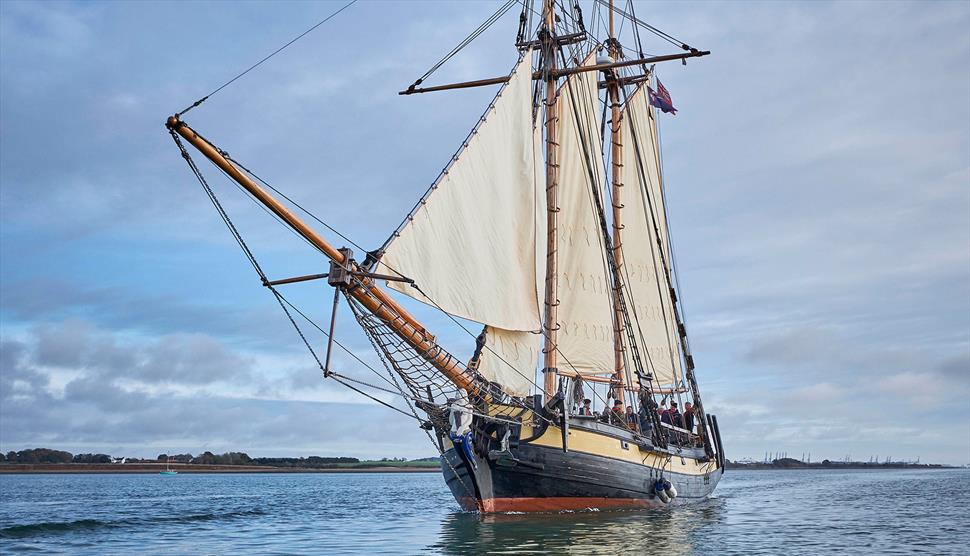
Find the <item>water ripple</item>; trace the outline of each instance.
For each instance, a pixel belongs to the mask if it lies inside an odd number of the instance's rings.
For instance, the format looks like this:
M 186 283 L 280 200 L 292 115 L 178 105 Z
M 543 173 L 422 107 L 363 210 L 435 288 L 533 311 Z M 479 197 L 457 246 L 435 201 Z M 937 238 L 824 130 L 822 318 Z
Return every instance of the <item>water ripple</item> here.
M 698 505 L 641 511 L 479 515 L 459 511 L 439 474 L 257 475 L 187 475 L 168 478 L 144 475 L 0 476 L 0 552 L 87 553 L 143 552 L 274 554 L 492 554 L 513 555 L 546 553 L 579 555 L 661 553 L 670 556 L 699 554 L 756 555 L 879 554 L 968 554 L 970 543 L 970 471 L 774 471 L 728 472 L 714 497 Z

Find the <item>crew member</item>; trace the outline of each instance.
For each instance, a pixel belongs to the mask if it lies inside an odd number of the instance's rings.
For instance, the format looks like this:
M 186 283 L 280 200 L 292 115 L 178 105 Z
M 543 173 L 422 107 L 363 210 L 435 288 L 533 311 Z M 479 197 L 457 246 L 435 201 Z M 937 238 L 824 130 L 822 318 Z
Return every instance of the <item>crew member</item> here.
M 619 426 L 622 426 L 625 420 L 623 404 L 622 400 L 615 400 L 613 405 L 613 409 L 608 414 L 608 423 Z
M 638 433 L 640 429 L 639 424 L 639 417 L 634 411 L 633 406 L 627 406 L 625 416 L 626 423 L 630 429 Z
M 684 424 L 684 428 L 689 432 L 693 432 L 695 416 L 694 413 L 694 408 L 690 402 L 686 402 L 683 416 Z

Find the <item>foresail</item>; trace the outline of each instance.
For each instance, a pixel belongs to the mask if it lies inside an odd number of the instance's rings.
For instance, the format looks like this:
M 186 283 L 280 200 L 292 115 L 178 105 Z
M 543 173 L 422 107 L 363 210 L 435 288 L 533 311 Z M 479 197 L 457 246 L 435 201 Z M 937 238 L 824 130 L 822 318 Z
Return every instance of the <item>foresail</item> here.
M 646 370 L 652 372 L 657 383 L 664 385 L 680 384 L 683 376 L 679 348 L 679 334 L 664 267 L 670 259 L 666 219 L 663 202 L 663 189 L 660 172 L 659 151 L 654 114 L 649 105 L 645 87 L 640 86 L 629 98 L 624 109 L 623 136 L 623 258 L 626 269 L 628 305 L 633 308 L 630 315 L 638 345 Z M 663 258 L 657 240 L 658 232 L 663 250 Z
M 535 231 L 536 205 L 535 184 L 541 181 L 541 160 L 536 160 L 533 133 L 531 52 L 526 52 L 464 148 L 384 252 L 379 272 L 402 275 L 413 280 L 418 288 L 399 282 L 387 282 L 389 287 L 456 316 L 512 331 L 537 331 L 541 325 L 541 312 L 536 290 L 536 248 Z
M 488 380 L 501 384 L 507 393 L 517 396 L 527 396 L 531 393 L 541 352 L 542 338 L 541 332 L 507 330 L 486 325 L 486 343 L 480 356 L 478 371 Z M 533 188 L 535 200 L 534 238 L 546 238 L 546 218 L 545 179 L 537 176 Z M 534 265 L 537 270 L 535 288 L 537 298 L 541 307 L 543 298 L 545 267 L 545 249 L 536 248 Z M 533 143 L 537 172 L 541 172 L 543 165 L 543 150 L 544 146 L 541 126 L 536 126 L 533 130 Z
M 480 355 L 478 371 L 488 380 L 500 384 L 505 392 L 511 395 L 523 397 L 530 395 L 535 379 L 536 367 L 540 352 L 541 333 L 510 331 L 486 326 L 486 344 Z
M 598 97 L 598 72 L 584 72 L 570 76 L 561 89 L 558 102 L 560 118 L 559 138 L 560 146 L 558 235 L 558 270 L 559 323 L 558 347 L 561 354 L 559 366 L 564 370 L 575 370 L 584 374 L 603 374 L 613 372 L 614 360 L 612 299 L 605 258 L 605 247 L 592 188 L 599 192 L 601 202 L 605 202 L 603 191 L 605 182 L 601 134 L 601 109 Z

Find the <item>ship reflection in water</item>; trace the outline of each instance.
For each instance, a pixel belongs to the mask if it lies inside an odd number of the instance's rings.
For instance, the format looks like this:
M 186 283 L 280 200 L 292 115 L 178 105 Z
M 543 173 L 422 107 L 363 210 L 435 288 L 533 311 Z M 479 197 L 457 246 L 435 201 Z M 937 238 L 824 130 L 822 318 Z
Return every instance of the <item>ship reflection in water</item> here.
M 588 555 L 593 554 L 637 554 L 656 553 L 668 556 L 692 555 L 705 552 L 694 542 L 693 533 L 701 529 L 708 529 L 722 521 L 724 506 L 724 499 L 713 498 L 705 502 L 684 507 L 629 511 L 534 514 L 509 514 L 479 515 L 471 513 L 455 513 L 443 518 L 439 543 L 433 546 L 433 550 L 457 555 L 494 553 L 509 554 L 533 554 L 538 553 Z

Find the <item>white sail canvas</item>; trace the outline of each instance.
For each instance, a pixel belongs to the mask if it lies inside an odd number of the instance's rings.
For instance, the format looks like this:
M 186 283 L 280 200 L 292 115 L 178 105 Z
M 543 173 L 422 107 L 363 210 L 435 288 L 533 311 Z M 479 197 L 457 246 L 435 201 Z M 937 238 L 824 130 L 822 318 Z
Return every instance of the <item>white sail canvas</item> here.
M 537 163 L 533 144 L 531 55 L 527 53 L 520 61 L 483 122 L 431 193 L 388 247 L 381 261 L 382 272 L 400 274 L 414 280 L 421 291 L 405 283 L 387 282 L 389 287 L 456 316 L 508 330 L 535 331 L 541 327 L 539 299 L 536 290 L 536 231 L 535 227 Z
M 656 381 L 663 385 L 679 384 L 683 376 L 679 351 L 679 338 L 673 304 L 664 270 L 665 261 L 670 261 L 666 219 L 663 204 L 658 145 L 653 112 L 649 105 L 645 87 L 640 87 L 629 99 L 624 109 L 622 130 L 623 156 L 623 252 L 624 276 L 627 281 L 627 302 L 639 349 L 646 369 L 654 374 Z M 661 248 L 658 244 L 658 231 L 664 254 L 661 258 Z

